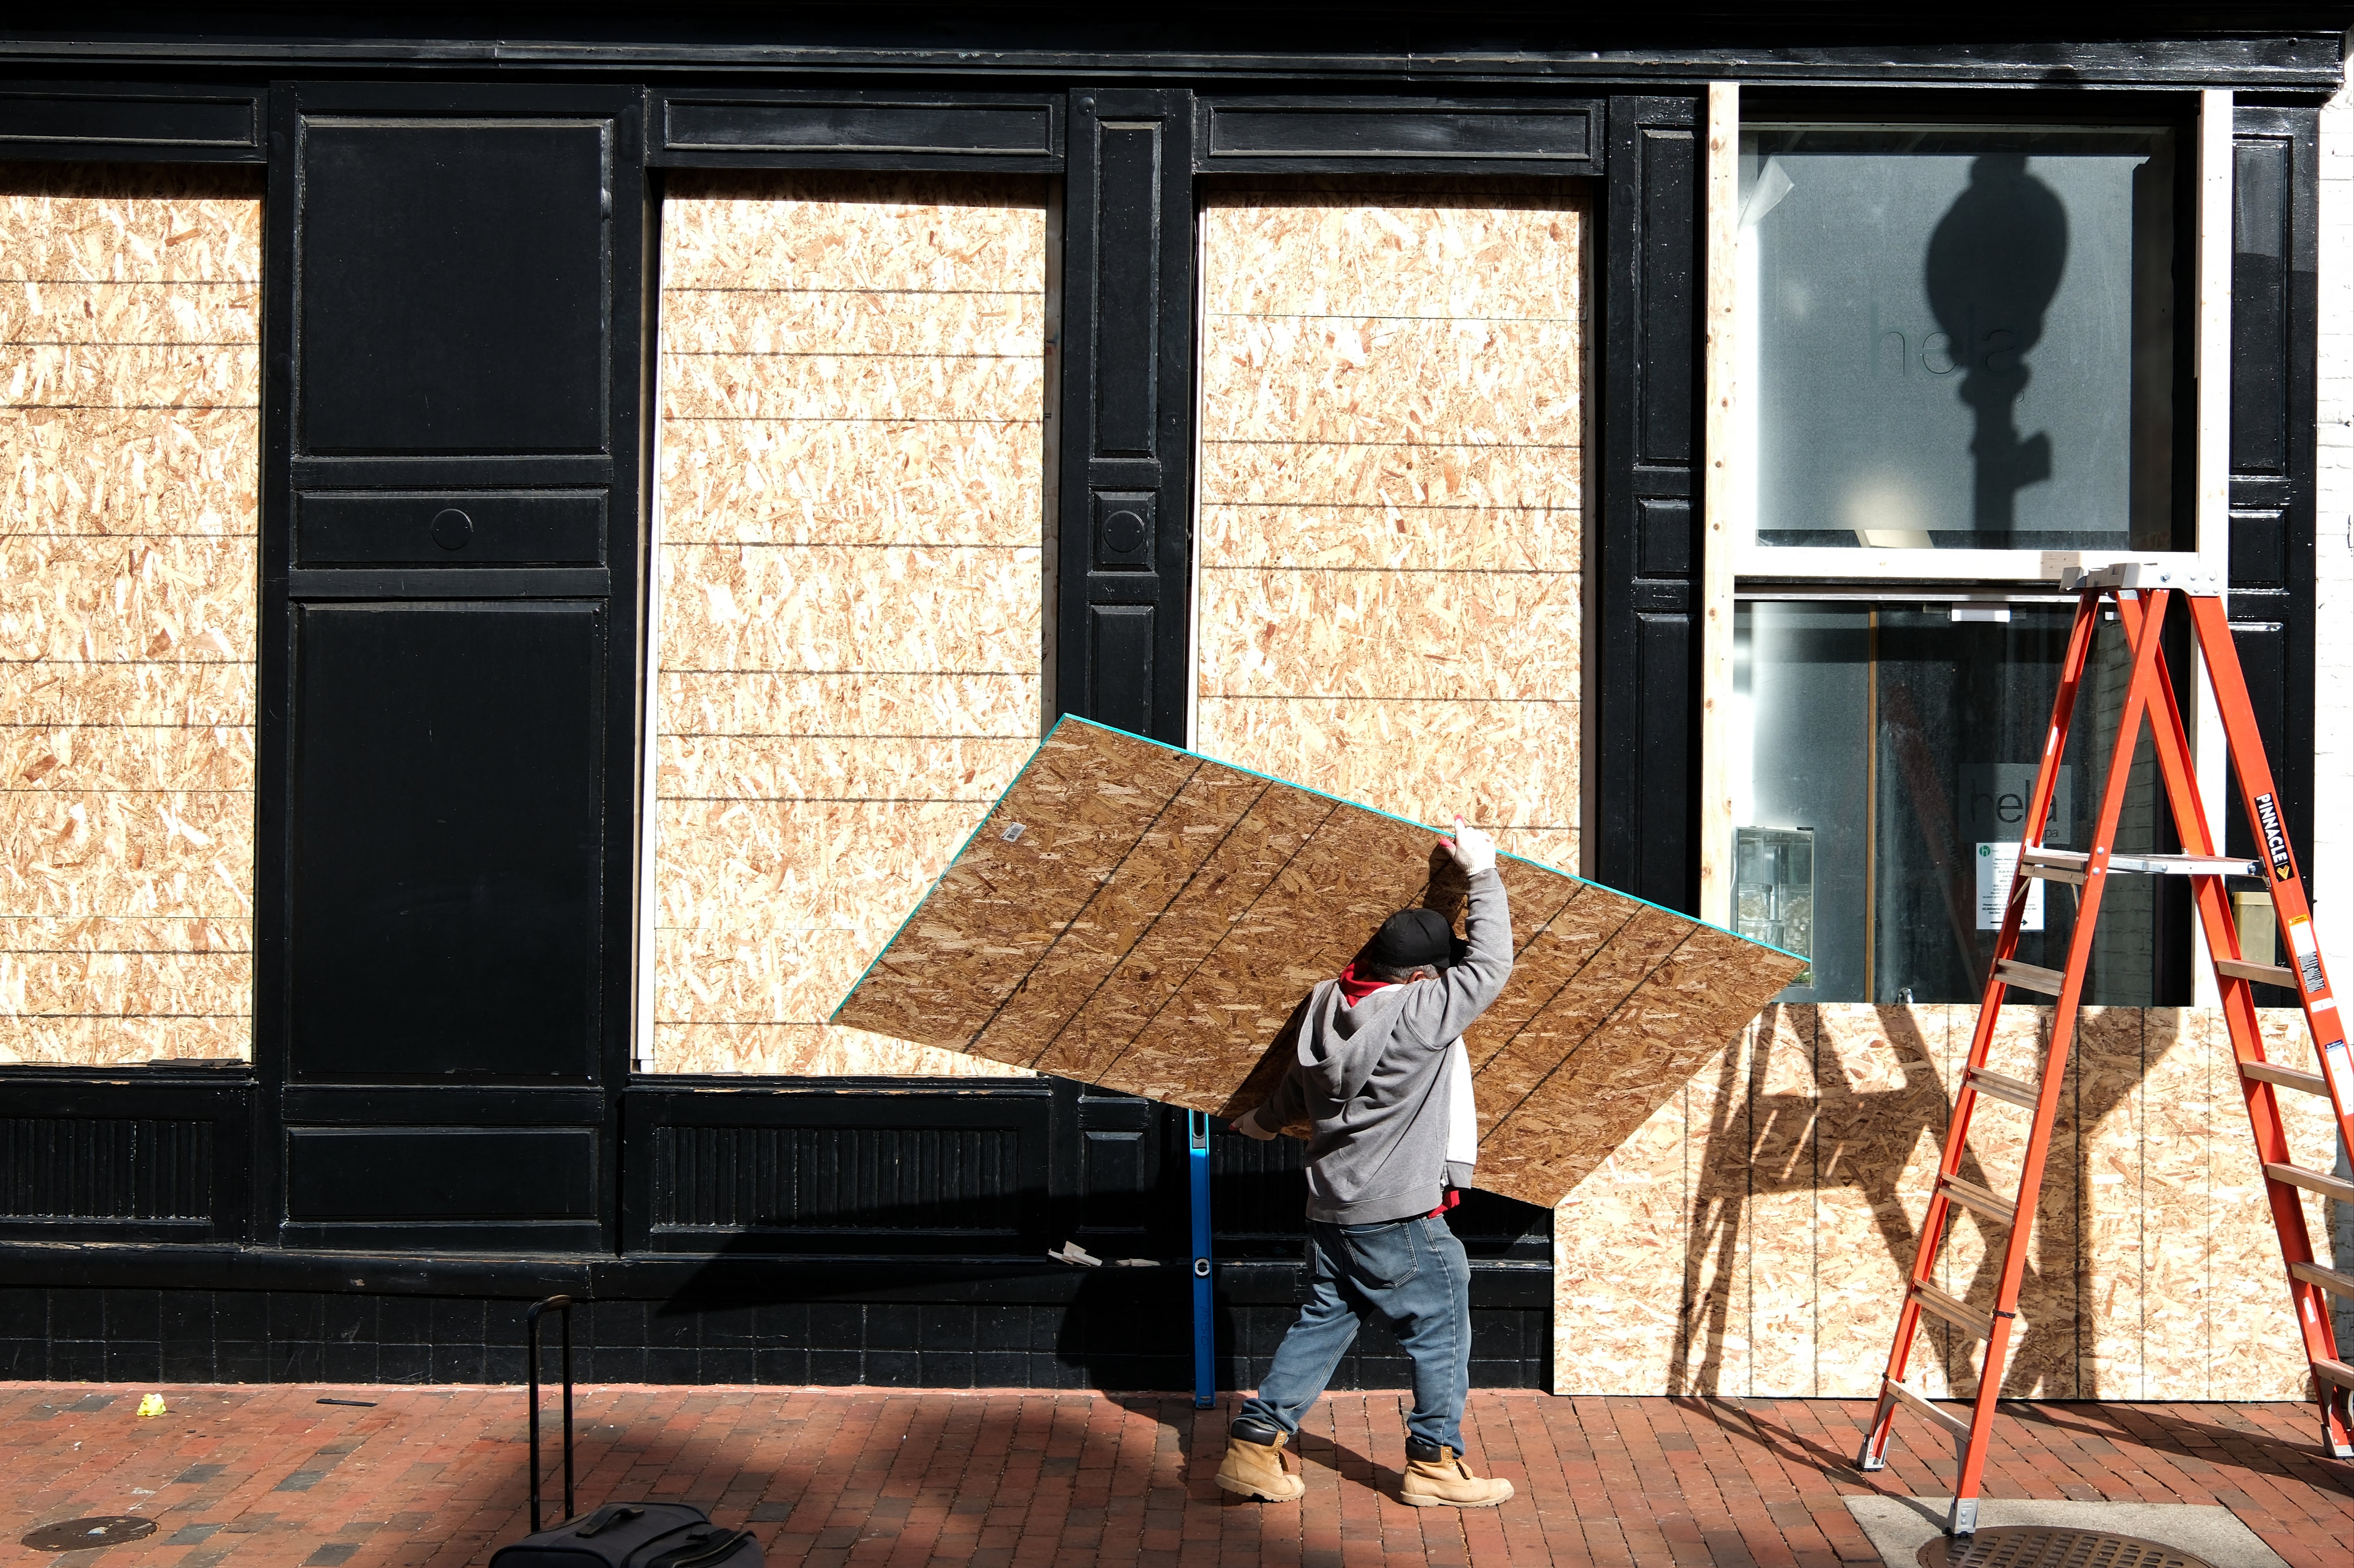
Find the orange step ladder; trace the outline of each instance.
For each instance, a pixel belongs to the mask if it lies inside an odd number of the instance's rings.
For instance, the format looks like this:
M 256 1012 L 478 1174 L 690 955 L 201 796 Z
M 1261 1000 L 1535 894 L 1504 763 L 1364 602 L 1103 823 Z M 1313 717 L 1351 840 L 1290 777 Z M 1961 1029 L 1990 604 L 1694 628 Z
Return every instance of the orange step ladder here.
M 2216 578 L 2157 563 L 2132 562 L 2062 576 L 2061 587 L 2080 596 L 2016 869 L 1876 1410 L 1858 1457 L 1860 1469 L 1881 1470 L 1900 1404 L 1943 1429 L 1956 1444 L 1958 1466 L 1948 1533 L 1975 1533 L 1979 1495 L 2021 1287 L 2028 1245 L 2106 880 L 2115 874 L 2187 874 L 2207 939 L 2319 1411 L 2326 1452 L 2354 1458 L 2354 1369 L 2339 1358 L 2326 1292 L 2354 1298 L 2354 1277 L 2317 1263 L 2297 1190 L 2354 1203 L 2354 1183 L 2292 1163 L 2276 1096 L 2284 1091 L 2327 1097 L 2345 1146 L 2354 1149 L 2354 1064 L 2315 938 L 2303 879 L 2285 829 Z M 2132 652 L 2129 682 L 2091 842 L 2082 852 L 2041 847 L 2075 702 L 2103 609 L 2113 609 Z M 2169 609 L 2178 599 L 2187 608 L 2197 650 L 2210 674 L 2239 796 L 2263 846 L 2255 861 L 2221 855 L 2197 789 L 2191 754 L 2160 645 Z M 1967 1422 L 1903 1382 L 1925 1311 L 1986 1343 L 1978 1392 Z M 2005 1232 L 2002 1267 L 1991 1312 L 1958 1299 L 1933 1284 L 1936 1260 L 1957 1204 Z M 2182 853 L 2113 854 L 2143 717 L 2147 716 Z M 2006 1197 L 1960 1176 L 1975 1112 L 1985 1097 L 2032 1113 L 2016 1197 Z M 2038 1084 L 1988 1070 L 1999 1005 L 2012 988 L 2057 1000 Z M 2079 904 L 2063 970 L 2026 964 L 2014 959 L 2031 884 L 2038 879 L 2076 885 Z M 2264 1060 L 2252 987 L 2261 982 L 2297 991 L 2322 1070 L 2319 1074 Z M 2294 968 L 2243 958 L 2223 880 L 2228 875 L 2263 875 Z

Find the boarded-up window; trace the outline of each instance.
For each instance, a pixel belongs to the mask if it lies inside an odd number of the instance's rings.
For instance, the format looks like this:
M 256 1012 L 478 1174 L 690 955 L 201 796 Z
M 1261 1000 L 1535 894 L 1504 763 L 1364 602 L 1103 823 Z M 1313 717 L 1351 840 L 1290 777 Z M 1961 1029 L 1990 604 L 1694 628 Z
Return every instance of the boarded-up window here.
M 1003 1067 L 822 1022 L 915 905 L 1037 742 L 1041 716 L 1046 227 L 1044 185 L 1035 180 L 762 174 L 673 179 L 663 207 L 660 563 L 655 638 L 652 1065 L 659 1072 L 797 1074 L 1003 1074 Z
M 260 202 L 258 174 L 0 166 L 0 1062 L 80 1065 L 250 1056 Z
M 1583 380 L 1582 209 L 1552 188 L 1458 184 L 1220 192 L 1203 213 L 1204 290 L 1196 746 L 1206 753 L 1428 821 L 1459 810 L 1500 830 L 1506 849 L 1575 869 L 1579 817 Z

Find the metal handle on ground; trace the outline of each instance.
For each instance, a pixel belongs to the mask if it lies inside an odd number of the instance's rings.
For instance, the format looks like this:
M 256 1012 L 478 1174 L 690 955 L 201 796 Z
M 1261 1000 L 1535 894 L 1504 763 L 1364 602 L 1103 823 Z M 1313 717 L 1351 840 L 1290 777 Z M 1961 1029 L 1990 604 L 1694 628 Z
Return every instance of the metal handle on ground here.
M 1194 1377 L 1195 1408 L 1209 1409 L 1215 1402 L 1210 1180 L 1210 1119 L 1206 1112 L 1188 1111 L 1188 1152 L 1193 1262 L 1192 1272 Z
M 553 1309 L 561 1316 L 562 1435 L 565 1520 L 575 1515 L 575 1493 L 570 1312 L 573 1303 L 567 1295 L 556 1295 L 531 1306 L 526 1313 L 529 1404 L 530 1526 L 535 1535 L 542 1530 L 540 1489 L 542 1469 L 539 1435 L 541 1339 L 540 1332 L 542 1313 Z

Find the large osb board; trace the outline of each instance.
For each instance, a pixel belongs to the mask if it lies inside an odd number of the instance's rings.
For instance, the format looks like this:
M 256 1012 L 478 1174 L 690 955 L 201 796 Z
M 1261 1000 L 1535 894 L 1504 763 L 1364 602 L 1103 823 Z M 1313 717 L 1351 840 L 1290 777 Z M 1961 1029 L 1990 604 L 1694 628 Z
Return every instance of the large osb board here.
M 1505 848 L 1557 864 L 1576 864 L 1579 813 L 1585 212 L 1578 197 L 1545 182 L 1388 182 L 1306 190 L 1226 189 L 1207 197 L 1202 218 L 1204 281 L 1195 744 L 1206 753 L 1421 821 L 1461 810 L 1498 832 Z
M 1288 1061 L 1287 1024 L 1311 986 L 1340 972 L 1394 909 L 1420 904 L 1459 916 L 1467 885 L 1430 829 L 1081 720 L 1063 719 L 836 1015 L 868 1031 L 1231 1117 L 1261 1101 Z M 1508 857 L 1499 863 L 1511 902 L 1517 960 L 1505 991 L 1466 1035 L 1480 1124 L 1479 1186 L 1549 1207 L 1595 1171 L 1797 972 L 1799 959 L 1530 862 Z
M 829 1013 L 1034 746 L 1041 726 L 1045 212 L 1040 182 L 963 177 L 743 174 L 673 179 L 663 212 L 661 503 L 655 698 L 655 992 L 652 1065 L 656 1071 L 815 1075 L 1004 1073 L 972 1057 L 824 1024 Z
M 253 720 L 258 556 L 260 178 L 257 172 L 0 165 L 0 1062 L 78 1066 L 249 1056 L 252 1003 Z
M 1566 1393 L 1861 1396 L 1877 1385 L 1977 1012 L 1974 1005 L 1769 1006 L 1555 1212 L 1555 1391 Z M 2009 1393 L 2160 1400 L 2304 1398 L 2304 1363 L 2221 1014 L 2168 1009 L 2098 1008 L 2083 1013 L 2063 1099 L 2071 1114 L 2045 1170 Z M 1929 1322 L 1914 1354 L 1911 1380 L 1937 1395 L 1975 1392 L 1977 1342 Z M 2020 1110 L 1981 1100 L 1969 1170 L 1997 1187 L 2016 1182 Z M 1990 1303 L 1995 1262 L 1971 1223 L 1958 1217 L 1935 1277 L 1950 1293 Z M 1996 1051 L 2006 1069 L 2032 1075 L 2051 1009 L 2005 1007 Z M 2312 1097 L 2282 1097 L 2298 1160 L 2328 1169 L 2332 1139 Z M 2286 1009 L 2262 1015 L 2268 1057 L 2312 1069 L 2301 1013 Z M 2316 1251 L 2331 1262 L 2330 1204 L 2305 1202 Z

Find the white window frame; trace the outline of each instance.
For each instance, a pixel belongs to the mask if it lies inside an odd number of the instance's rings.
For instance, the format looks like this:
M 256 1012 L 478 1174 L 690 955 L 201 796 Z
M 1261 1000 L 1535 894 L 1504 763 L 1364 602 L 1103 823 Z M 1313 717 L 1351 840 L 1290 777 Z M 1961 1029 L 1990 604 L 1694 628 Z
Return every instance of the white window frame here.
M 1754 542 L 1754 421 L 1745 402 L 1739 212 L 1740 85 L 1721 81 L 1709 87 L 1705 279 L 1704 556 L 1702 577 L 1701 916 L 1729 928 L 1732 919 L 1734 728 L 1731 705 L 1734 607 L 1744 598 L 1872 599 L 2036 599 L 2051 595 L 2062 568 L 2152 557 L 2148 552 L 1760 546 Z M 2159 556 L 2228 579 L 2229 429 L 2233 99 L 2230 90 L 2201 90 L 2197 114 L 2193 351 L 2195 472 L 2191 515 L 2197 548 Z M 2220 831 L 2227 786 L 2220 717 L 2202 667 L 2187 716 L 2200 792 L 2211 824 Z M 2194 1006 L 2220 1005 L 2203 935 L 2194 924 Z

